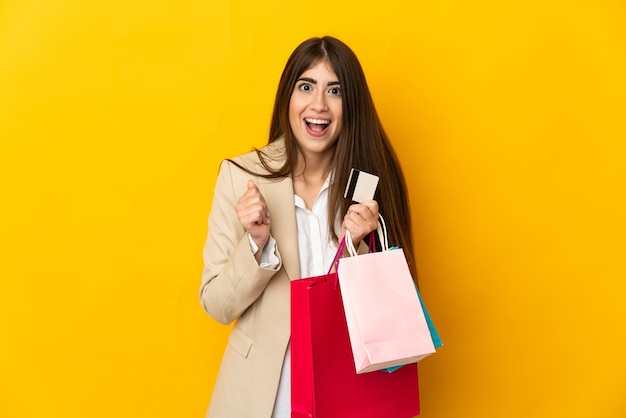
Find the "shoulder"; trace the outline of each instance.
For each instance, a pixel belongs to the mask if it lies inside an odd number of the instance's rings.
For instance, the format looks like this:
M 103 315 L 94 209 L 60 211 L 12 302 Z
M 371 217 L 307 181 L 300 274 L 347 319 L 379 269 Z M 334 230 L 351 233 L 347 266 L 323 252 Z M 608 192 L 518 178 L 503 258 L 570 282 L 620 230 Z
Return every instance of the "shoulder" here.
M 238 156 L 229 160 L 225 160 L 223 163 L 233 162 L 253 172 L 261 174 L 261 175 L 268 174 L 268 171 L 261 161 L 261 157 L 267 165 L 273 169 L 278 169 L 283 166 L 286 160 L 286 150 L 284 138 L 281 138 L 259 149 Z

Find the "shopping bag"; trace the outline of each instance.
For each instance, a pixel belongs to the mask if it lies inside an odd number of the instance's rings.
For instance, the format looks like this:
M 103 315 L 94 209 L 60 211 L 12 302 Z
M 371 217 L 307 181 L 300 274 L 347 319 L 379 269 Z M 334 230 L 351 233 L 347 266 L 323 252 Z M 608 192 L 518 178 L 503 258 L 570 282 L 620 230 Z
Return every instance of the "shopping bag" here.
M 437 331 L 428 311 L 418 290 L 416 289 L 421 306 L 428 326 L 435 349 L 437 349 L 443 346 L 443 342 L 438 332 Z
M 422 297 L 416 284 L 415 289 L 418 295 L 419 301 L 425 317 L 431 336 L 435 350 L 443 346 L 443 342 L 438 332 L 426 307 Z M 376 239 L 373 230 L 369 238 L 369 252 L 377 252 Z M 383 232 L 382 226 L 384 223 L 383 217 L 379 215 L 383 223 L 379 223 L 379 232 L 383 235 L 382 239 L 385 241 L 382 241 L 384 245 L 388 245 L 386 238 L 385 232 Z M 396 246 L 397 247 L 390 247 L 389 250 L 395 250 L 400 248 Z M 409 267 L 409 273 L 410 271 L 410 264 Z M 400 367 L 399 365 L 394 367 Z
M 437 349 L 443 346 L 443 342 L 435 327 L 435 326 L 429 314 L 417 287 L 416 289 L 421 306 L 428 326 L 435 349 Z M 388 372 L 392 372 L 404 366 L 400 365 L 399 366 L 395 366 L 382 369 L 384 371 Z
M 382 417 L 409 418 L 419 414 L 419 398 L 417 364 L 408 365 L 392 373 L 379 371 L 359 375 L 355 371 L 340 290 L 337 281 L 337 274 L 330 272 L 326 275 L 291 281 L 291 386 L 292 418 L 310 417 L 315 418 L 377 418 Z M 333 266 L 343 251 L 343 245 L 339 245 Z
M 357 255 L 348 232 L 346 234 L 346 245 L 352 256 L 343 258 L 338 266 L 338 276 L 353 355 L 354 365 L 357 373 L 365 373 L 416 362 L 435 352 L 435 348 L 425 315 L 402 249 L 389 250 L 385 225 L 381 216 L 379 227 L 379 236 L 382 248 L 381 252 Z
M 416 291 L 428 326 L 435 349 L 437 349 L 443 346 L 443 342 L 434 324 L 422 298 L 418 288 L 415 286 Z M 381 370 L 388 372 L 392 372 L 398 369 L 403 366 L 394 366 L 392 367 L 385 368 Z M 373 248 L 370 244 L 370 252 L 376 251 L 376 247 L 374 243 Z M 391 247 L 390 250 L 398 249 L 398 247 Z M 410 271 L 410 264 L 409 269 Z

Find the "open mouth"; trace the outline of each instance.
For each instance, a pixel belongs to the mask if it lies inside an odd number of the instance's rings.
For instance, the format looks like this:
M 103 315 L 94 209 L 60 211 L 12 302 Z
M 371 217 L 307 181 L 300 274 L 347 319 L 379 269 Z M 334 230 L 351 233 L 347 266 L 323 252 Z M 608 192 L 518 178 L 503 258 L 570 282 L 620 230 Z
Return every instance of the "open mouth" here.
M 322 119 L 305 118 L 304 121 L 308 129 L 313 132 L 319 134 L 325 132 L 328 128 L 331 122 L 330 120 Z

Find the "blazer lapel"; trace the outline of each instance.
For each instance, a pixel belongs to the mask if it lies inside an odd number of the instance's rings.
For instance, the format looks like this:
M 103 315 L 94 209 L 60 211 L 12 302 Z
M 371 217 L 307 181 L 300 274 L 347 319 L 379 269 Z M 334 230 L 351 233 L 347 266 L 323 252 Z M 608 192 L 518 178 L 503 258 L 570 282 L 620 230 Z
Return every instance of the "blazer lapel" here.
M 300 279 L 300 271 L 298 245 L 297 231 L 293 185 L 291 177 L 278 180 L 269 180 L 263 182 L 261 186 L 261 192 L 265 197 L 270 213 L 271 234 L 276 239 L 278 248 L 283 260 L 283 266 L 290 280 Z
M 291 176 L 280 179 L 263 179 L 260 183 L 261 192 L 265 197 L 270 213 L 271 231 L 272 236 L 276 239 L 278 248 L 282 258 L 283 266 L 290 280 L 300 279 L 300 270 L 294 196 L 293 183 Z M 265 146 L 262 151 L 267 158 L 266 162 L 274 169 L 280 168 L 285 162 L 286 152 L 284 139 L 282 138 Z

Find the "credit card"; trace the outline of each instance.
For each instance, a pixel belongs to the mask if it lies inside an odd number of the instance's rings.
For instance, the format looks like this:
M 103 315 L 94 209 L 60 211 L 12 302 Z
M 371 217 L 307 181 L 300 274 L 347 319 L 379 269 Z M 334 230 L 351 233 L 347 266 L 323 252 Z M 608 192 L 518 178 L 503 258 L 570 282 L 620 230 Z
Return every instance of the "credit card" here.
M 379 177 L 375 175 L 353 168 L 352 167 L 348 182 L 345 190 L 344 197 L 351 200 L 351 201 L 359 203 L 365 200 L 369 200 L 373 199 L 379 181 Z

